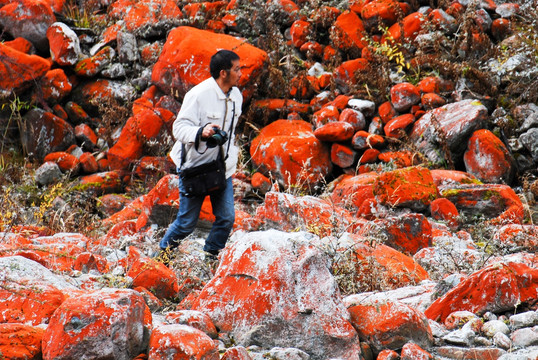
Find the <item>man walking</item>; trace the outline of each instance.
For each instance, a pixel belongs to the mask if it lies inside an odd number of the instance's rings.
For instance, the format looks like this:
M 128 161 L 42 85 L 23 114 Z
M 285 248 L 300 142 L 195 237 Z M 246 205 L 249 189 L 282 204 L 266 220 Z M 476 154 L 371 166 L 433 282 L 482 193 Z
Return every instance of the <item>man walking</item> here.
M 173 134 L 176 140 L 170 155 L 180 173 L 183 170 L 215 160 L 220 154 L 225 160 L 225 169 L 226 185 L 221 189 L 209 193 L 215 220 L 203 248 L 209 258 L 216 259 L 220 250 L 224 248 L 234 223 L 235 218 L 233 186 L 231 177 L 236 170 L 239 149 L 233 142 L 238 118 L 241 113 L 243 97 L 237 86 L 241 73 L 239 57 L 234 51 L 220 50 L 211 57 L 210 64 L 211 77 L 198 84 L 186 93 L 181 108 L 173 125 Z M 158 258 L 166 264 L 173 258 L 173 249 L 177 247 L 182 240 L 195 230 L 205 196 L 187 194 L 180 175 L 179 183 L 180 203 L 177 217 L 167 230 L 159 244 L 160 250 Z M 215 146 L 214 139 L 224 142 Z M 226 132 L 223 139 L 222 131 Z

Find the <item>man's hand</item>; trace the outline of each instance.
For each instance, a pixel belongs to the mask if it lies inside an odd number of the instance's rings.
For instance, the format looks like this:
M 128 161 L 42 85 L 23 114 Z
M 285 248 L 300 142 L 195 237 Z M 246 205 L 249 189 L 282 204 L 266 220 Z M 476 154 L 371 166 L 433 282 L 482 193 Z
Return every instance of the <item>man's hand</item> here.
M 209 123 L 204 126 L 202 133 L 202 138 L 204 138 L 206 139 L 212 136 L 215 132 L 213 128 L 215 127 L 220 129 L 220 126 L 217 124 Z

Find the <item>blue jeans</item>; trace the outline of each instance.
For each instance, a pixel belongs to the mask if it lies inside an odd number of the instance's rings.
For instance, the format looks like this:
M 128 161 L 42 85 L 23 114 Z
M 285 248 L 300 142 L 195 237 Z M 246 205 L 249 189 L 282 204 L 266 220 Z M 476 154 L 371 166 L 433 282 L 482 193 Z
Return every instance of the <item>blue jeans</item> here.
M 216 219 L 207 238 L 203 250 L 215 254 L 219 251 L 224 248 L 235 221 L 234 196 L 231 176 L 226 182 L 226 187 L 222 190 L 210 194 L 210 200 L 212 205 L 213 213 Z M 159 245 L 161 249 L 177 247 L 184 238 L 191 234 L 194 230 L 198 221 L 202 205 L 205 197 L 188 197 L 181 195 L 178 214 L 176 218 L 167 230 Z M 179 189 L 181 194 L 185 193 L 180 177 L 179 179 Z

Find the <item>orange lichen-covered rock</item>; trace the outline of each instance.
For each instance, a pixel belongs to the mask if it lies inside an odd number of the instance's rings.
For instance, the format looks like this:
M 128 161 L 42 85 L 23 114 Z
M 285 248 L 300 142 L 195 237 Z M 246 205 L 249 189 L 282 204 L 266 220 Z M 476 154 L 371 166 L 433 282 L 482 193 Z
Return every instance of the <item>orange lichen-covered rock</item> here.
M 462 171 L 437 169 L 432 169 L 431 172 L 434 182 L 438 187 L 451 184 L 480 184 L 481 182 L 472 175 Z
M 425 16 L 419 12 L 415 12 L 408 15 L 401 22 L 398 22 L 389 27 L 388 32 L 390 35 L 390 40 L 393 40 L 395 42 L 404 42 L 414 40 L 417 36 L 421 30 L 426 20 Z M 386 41 L 388 36 L 384 34 L 382 41 Z
M 345 61 L 340 65 L 333 71 L 335 80 L 340 84 L 344 86 L 348 83 L 352 84 L 356 84 L 357 79 L 354 73 L 367 70 L 369 66 L 368 60 L 361 58 L 357 58 L 351 60 Z
M 139 286 L 147 289 L 153 293 L 157 298 L 161 299 L 172 298 L 178 295 L 179 287 L 177 278 L 174 272 L 169 268 L 163 264 L 142 255 L 137 256 L 131 251 L 129 251 L 129 256 L 136 257 L 133 259 L 129 259 L 129 267 L 127 273 L 133 280 L 133 286 L 135 287 Z
M 493 19 L 491 26 L 491 32 L 495 39 L 499 41 L 503 40 L 505 38 L 512 33 L 512 22 L 508 19 L 503 18 L 499 18 L 494 20 Z
M 48 52 L 48 43 L 46 35 L 48 27 L 56 21 L 52 7 L 44 1 L 24 0 L 12 2 L 1 4 L 0 9 L 0 26 L 14 38 L 22 37 L 30 41 L 40 52 Z
M 29 55 L 18 51 L 0 42 L 0 56 L 3 60 L 0 64 L 0 73 L 4 74 L 0 79 L 0 93 L 7 96 L 13 91 L 18 92 L 24 90 L 29 86 L 33 84 L 34 80 L 44 76 L 50 70 L 51 66 L 50 61 L 36 55 Z M 17 3 L 12 4 L 17 6 Z
M 450 228 L 455 229 L 459 226 L 459 222 L 458 217 L 459 217 L 459 213 L 455 205 L 449 200 L 445 198 L 439 198 L 432 201 L 430 205 L 430 210 L 431 214 L 434 219 L 443 221 L 447 223 Z
M 366 46 L 367 44 L 364 39 L 364 27 L 362 21 L 356 13 L 352 11 L 345 11 L 338 16 L 338 17 L 331 28 L 331 37 L 333 45 L 343 51 L 353 54 L 360 55 L 360 50 Z
M 104 289 L 73 297 L 68 299 L 62 303 L 52 317 L 43 337 L 43 359 L 72 359 L 86 357 L 90 355 L 94 358 L 120 358 L 131 359 L 143 351 L 147 345 L 144 341 L 144 327 L 148 325 L 145 318 L 147 307 L 142 296 L 134 290 L 122 289 Z
M 522 223 L 524 219 L 524 208 L 520 198 L 516 194 L 513 189 L 506 185 L 494 184 L 463 184 L 461 185 L 449 185 L 440 187 L 440 193 L 455 204 L 459 212 L 468 213 L 479 213 L 490 219 L 489 222 L 495 224 Z
M 427 319 L 422 313 L 403 303 L 395 301 L 378 302 L 378 301 L 365 299 L 359 303 L 353 303 L 353 297 L 349 297 L 344 300 L 351 315 L 352 323 L 357 330 L 361 339 L 369 344 L 375 352 L 379 352 L 384 349 L 396 350 L 402 348 L 407 342 L 411 341 L 426 347 L 433 345 L 433 336 Z
M 128 119 L 122 131 L 118 140 L 110 149 L 107 154 L 111 170 L 121 170 L 126 168 L 134 161 L 139 159 L 143 154 L 144 144 L 149 141 L 156 138 L 163 129 L 164 122 L 161 115 L 151 109 L 147 109 L 146 111 L 142 111 Z
M 514 248 L 525 248 L 532 252 L 538 252 L 538 226 L 534 225 L 509 224 L 499 228 L 494 235 L 493 240 L 499 243 L 501 247 Z
M 398 116 L 391 119 L 384 127 L 385 136 L 398 139 L 407 136 L 406 130 L 413 124 L 415 120 L 415 116 L 412 114 L 406 114 Z
M 244 347 L 240 346 L 236 346 L 231 348 L 226 349 L 226 351 L 222 357 L 221 360 L 252 360 L 251 356 L 250 356 L 248 351 Z
M 270 347 L 296 347 L 317 358 L 323 358 L 326 354 L 351 360 L 359 360 L 360 346 L 355 331 L 349 322 L 349 314 L 342 304 L 334 278 L 329 272 L 325 258 L 317 248 L 304 238 L 305 233 L 286 233 L 273 230 L 247 233 L 231 242 L 221 258 L 221 262 L 213 278 L 202 290 L 194 301 L 192 309 L 207 312 L 221 332 L 226 332 L 235 339 L 239 345 L 248 346 L 254 342 L 266 344 Z M 300 338 L 287 336 L 291 333 L 302 334 Z
M 311 124 L 301 120 L 278 120 L 263 128 L 250 146 L 250 153 L 255 166 L 259 166 L 265 174 L 270 174 L 285 186 L 296 186 L 307 189 L 318 185 L 326 175 L 330 173 L 332 166 L 330 160 L 329 149 L 314 136 Z
M 496 313 L 510 310 L 524 303 L 536 303 L 536 294 L 538 290 L 538 270 L 530 268 L 525 265 L 517 263 L 498 263 L 486 267 L 472 274 L 430 305 L 425 311 L 425 315 L 430 319 L 437 321 L 444 322 L 447 316 L 454 311 L 465 310 L 480 315 L 488 311 Z
M 36 262 L 20 256 L 11 256 L 3 251 L 4 256 L 0 258 L 0 275 L 0 323 L 23 323 L 36 325 L 48 323 L 53 313 L 66 298 L 65 290 L 72 291 L 74 288 L 49 270 Z
M 384 151 L 377 156 L 380 162 L 386 163 L 390 163 L 394 164 L 398 168 L 403 168 L 410 167 L 416 165 L 420 163 L 420 159 L 416 153 L 409 151 Z
M 435 93 L 426 93 L 422 95 L 421 102 L 422 105 L 425 110 L 430 110 L 435 108 L 440 107 L 446 104 L 446 100 L 442 97 L 439 95 Z
M 421 167 L 409 167 L 407 168 L 399 169 L 381 174 L 376 180 L 373 191 L 379 203 L 390 206 L 407 207 L 414 209 L 424 209 L 435 199 L 439 196 L 437 187 L 434 182 L 431 173 L 429 169 Z
M 16 360 L 29 359 L 37 359 L 41 357 L 41 343 L 44 331 L 44 329 L 25 324 L 11 323 L 2 323 L 0 326 L 0 354 L 6 359 Z
M 349 235 L 349 238 L 342 237 L 339 243 L 337 252 L 342 254 L 340 256 L 347 258 L 354 264 L 356 270 L 353 274 L 355 285 L 366 284 L 362 290 L 369 290 L 373 288 L 394 289 L 410 285 L 415 285 L 424 280 L 428 280 L 430 275 L 411 257 L 389 246 L 382 244 L 369 244 L 365 237 L 358 235 Z
M 408 342 L 402 347 L 401 354 L 401 360 L 415 360 L 419 359 L 424 360 L 429 360 L 434 359 L 433 355 L 427 351 L 417 344 L 412 342 Z
M 368 132 L 363 130 L 358 130 L 354 135 L 351 141 L 351 144 L 354 149 L 360 150 L 370 148 L 378 148 L 382 147 L 385 143 L 385 139 L 380 135 L 372 134 Z
M 75 66 L 74 69 L 77 75 L 82 76 L 91 77 L 95 76 L 102 70 L 111 63 L 114 56 L 115 52 L 112 47 L 106 46 L 94 55 L 94 56 L 78 61 Z
M 290 26 L 290 33 L 291 39 L 293 46 L 299 48 L 306 43 L 309 38 L 312 27 L 311 23 L 303 20 L 297 20 Z
M 490 131 L 485 129 L 475 131 L 469 140 L 463 158 L 467 172 L 475 176 L 484 183 L 499 183 L 510 184 L 514 174 L 513 159 L 506 145 L 496 136 Z
M 217 330 L 210 317 L 206 314 L 202 312 L 190 310 L 181 310 L 167 313 L 165 319 L 167 323 L 172 324 L 178 324 L 187 325 L 195 328 L 203 332 L 213 339 L 216 339 L 218 336 Z
M 49 42 L 51 58 L 56 63 L 61 66 L 72 66 L 77 63 L 81 55 L 80 42 L 78 37 L 75 32 L 62 22 L 56 22 L 47 29 L 47 38 Z
M 325 104 L 322 108 L 314 113 L 312 117 L 312 122 L 316 129 L 320 127 L 331 122 L 335 122 L 339 120 L 340 114 L 339 109 L 333 105 Z
M 366 123 L 365 117 L 363 113 L 357 110 L 350 108 L 344 108 L 340 114 L 339 121 L 350 123 L 353 127 L 354 131 L 364 130 Z
M 414 105 L 420 102 L 421 96 L 418 88 L 410 83 L 403 82 L 395 85 L 390 89 L 391 102 L 395 110 L 399 112 L 403 112 L 407 111 Z
M 380 219 L 368 224 L 359 230 L 359 234 L 365 235 L 378 234 L 382 234 L 386 239 L 385 244 L 394 248 L 407 254 L 413 255 L 421 249 L 432 246 L 432 227 L 429 221 L 421 214 L 412 213 L 402 215 L 398 217 L 391 217 L 384 219 Z
M 355 176 L 347 175 L 343 175 L 333 181 L 330 185 L 332 189 L 331 194 L 331 202 L 344 208 L 351 208 L 358 209 L 364 201 L 370 198 L 374 198 L 373 188 L 378 176 L 377 174 L 372 172 L 373 173 L 367 173 Z
M 112 3 L 109 7 L 107 12 L 110 17 L 117 20 L 123 20 L 128 31 L 142 37 L 146 37 L 161 34 L 163 29 L 170 29 L 178 25 L 183 16 L 183 14 L 176 3 L 171 0 L 120 0 Z
M 356 223 L 350 213 L 337 205 L 332 204 L 328 201 L 310 196 L 297 197 L 292 195 L 278 192 L 270 192 L 266 194 L 264 205 L 258 208 L 256 212 L 256 217 L 262 221 L 268 223 L 281 230 L 288 231 L 295 229 L 311 230 L 315 229 L 316 232 L 328 235 L 335 231 L 346 230 Z
M 249 88 L 254 85 L 267 59 L 267 53 L 232 36 L 197 29 L 190 27 L 182 26 L 174 29 L 170 32 L 159 59 L 152 69 L 152 80 L 164 93 L 173 94 L 181 98 L 193 86 L 209 77 L 209 60 L 217 49 L 234 49 L 241 59 L 242 75 L 239 81 L 239 87 L 244 90 L 246 95 L 250 94 Z
M 337 121 L 327 123 L 315 129 L 314 134 L 320 141 L 333 142 L 343 142 L 349 140 L 353 137 L 354 131 L 353 125 L 346 122 Z
M 65 152 L 53 152 L 45 156 L 43 160 L 44 162 L 51 161 L 56 163 L 59 167 L 62 172 L 66 172 L 69 171 L 75 174 L 79 172 L 80 166 L 80 162 L 78 158 L 73 155 Z
M 118 192 L 122 189 L 123 185 L 119 172 L 115 171 L 108 171 L 85 176 L 79 178 L 80 185 L 85 189 L 98 195 L 102 195 L 107 193 L 111 193 Z
M 150 359 L 159 360 L 175 360 L 192 359 L 219 360 L 219 354 L 217 345 L 210 337 L 203 332 L 190 326 L 177 324 L 159 325 L 153 327 L 149 343 L 149 349 L 148 354 Z
M 70 93 L 72 89 L 72 85 L 65 73 L 62 69 L 54 69 L 47 72 L 39 82 L 41 89 L 41 94 L 44 100 L 51 104 L 53 104 L 63 99 Z
M 383 124 L 387 124 L 390 120 L 398 115 L 398 113 L 391 102 L 390 101 L 386 101 L 379 105 L 378 110 L 379 116 L 383 122 Z
M 82 172 L 86 174 L 91 174 L 95 173 L 99 171 L 99 166 L 97 161 L 93 154 L 88 152 L 84 152 L 84 153 L 80 155 L 79 160 Z
M 331 147 L 331 161 L 336 165 L 342 168 L 347 168 L 352 166 L 355 162 L 357 158 L 357 152 L 351 148 L 345 145 L 334 143 Z
M 8 46 L 18 51 L 24 53 L 29 54 L 33 51 L 33 46 L 31 42 L 26 39 L 22 37 L 18 37 L 13 40 L 9 41 L 4 41 L 3 44 L 4 45 Z
M 379 26 L 389 26 L 395 23 L 398 19 L 399 14 L 403 14 L 410 9 L 408 3 L 403 3 L 393 0 L 375 0 L 363 4 L 360 14 L 364 22 L 365 27 L 369 29 L 376 28 Z

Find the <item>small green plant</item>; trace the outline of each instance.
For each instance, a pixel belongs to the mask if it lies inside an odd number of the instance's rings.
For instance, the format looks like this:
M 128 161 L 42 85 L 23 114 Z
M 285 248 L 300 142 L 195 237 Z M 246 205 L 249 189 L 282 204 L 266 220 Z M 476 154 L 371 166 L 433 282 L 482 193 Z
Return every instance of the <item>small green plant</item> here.
M 22 100 L 19 96 L 14 96 L 11 100 L 1 105 L 0 111 L 8 111 L 9 115 L 4 129 L 3 130 L 0 148 L 0 154 L 4 154 L 5 146 L 10 140 L 11 135 L 10 132 L 14 127 L 14 122 L 15 122 L 20 134 L 23 132 L 23 121 L 22 114 L 33 106 L 33 104 L 29 102 Z M 5 168 L 5 160 L 3 155 L 1 155 L 2 169 Z

